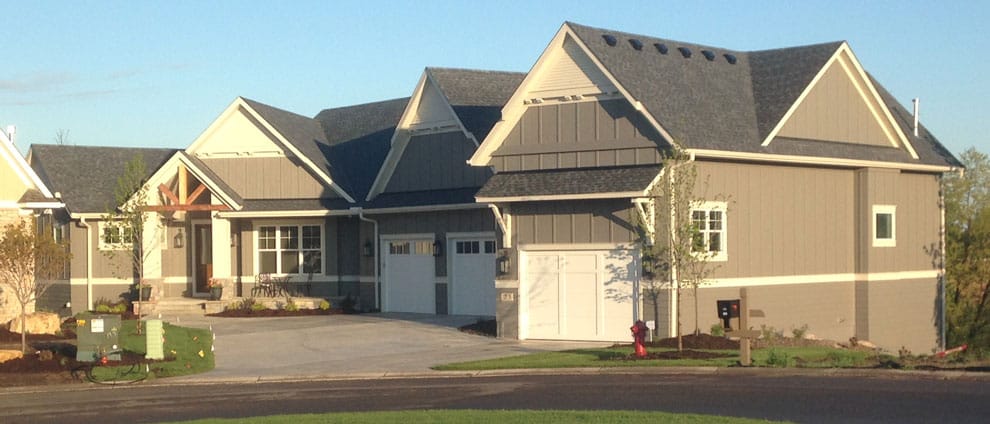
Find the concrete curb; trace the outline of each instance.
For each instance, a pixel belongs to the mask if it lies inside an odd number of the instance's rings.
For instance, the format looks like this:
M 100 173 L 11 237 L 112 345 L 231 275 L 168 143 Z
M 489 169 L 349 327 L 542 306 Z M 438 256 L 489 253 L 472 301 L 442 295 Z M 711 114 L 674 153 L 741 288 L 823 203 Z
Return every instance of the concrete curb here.
M 399 372 L 385 372 L 330 374 L 303 376 L 268 376 L 221 378 L 212 378 L 207 375 L 148 380 L 132 385 L 119 385 L 115 386 L 94 384 L 70 385 L 27 386 L 0 388 L 0 394 L 11 393 L 47 393 L 55 391 L 92 390 L 109 390 L 140 386 L 144 387 L 190 385 L 252 384 L 269 383 L 287 383 L 307 381 L 344 381 L 398 379 L 479 378 L 530 375 L 694 375 L 710 375 L 768 377 L 836 377 L 924 379 L 933 380 L 967 380 L 990 381 L 990 373 L 966 371 L 935 371 L 913 370 L 808 368 L 702 367 L 597 367 L 587 368 L 504 369 L 500 370 Z

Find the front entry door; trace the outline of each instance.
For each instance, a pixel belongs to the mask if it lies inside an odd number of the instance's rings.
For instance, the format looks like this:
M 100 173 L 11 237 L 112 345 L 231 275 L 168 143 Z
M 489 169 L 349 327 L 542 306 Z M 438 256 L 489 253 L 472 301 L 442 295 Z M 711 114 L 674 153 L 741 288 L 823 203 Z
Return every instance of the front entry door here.
M 196 224 L 194 227 L 194 238 L 195 242 L 194 261 L 196 274 L 195 277 L 195 293 L 209 293 L 208 281 L 212 276 L 212 230 L 210 225 Z

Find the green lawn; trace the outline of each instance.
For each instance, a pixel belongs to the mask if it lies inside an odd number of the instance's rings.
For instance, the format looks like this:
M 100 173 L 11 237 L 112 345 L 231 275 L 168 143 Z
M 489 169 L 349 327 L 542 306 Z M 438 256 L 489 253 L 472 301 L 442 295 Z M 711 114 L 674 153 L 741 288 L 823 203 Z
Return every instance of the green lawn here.
M 133 380 L 144 378 L 179 376 L 205 372 L 214 368 L 214 356 L 211 348 L 213 340 L 210 331 L 176 326 L 164 322 L 164 346 L 166 361 L 153 363 L 146 366 L 94 366 L 92 375 L 95 381 Z M 146 337 L 136 333 L 137 320 L 123 320 L 120 335 L 120 346 L 122 350 L 144 355 L 146 351 Z
M 631 346 L 622 346 L 594 349 L 579 349 L 556 352 L 545 352 L 487 360 L 464 362 L 435 366 L 435 370 L 453 371 L 540 368 L 615 367 L 654 367 L 699 366 L 727 367 L 737 364 L 739 360 L 738 351 L 711 351 L 732 355 L 724 358 L 704 359 L 688 359 L 666 360 L 662 359 L 640 360 L 621 360 L 634 352 Z M 871 352 L 843 350 L 826 347 L 780 347 L 776 348 L 755 350 L 753 354 L 753 362 L 755 366 L 780 367 L 813 367 L 822 368 L 874 366 L 878 361 Z M 670 351 L 674 349 L 649 348 L 650 352 Z
M 659 412 L 610 411 L 535 411 L 523 410 L 517 411 L 491 410 L 423 410 L 421 411 L 404 411 L 292 415 L 229 419 L 210 419 L 187 421 L 187 423 L 281 423 L 303 424 L 316 423 L 343 423 L 354 424 L 389 423 L 406 424 L 411 422 L 420 423 L 491 423 L 496 422 L 501 424 L 526 423 L 671 423 L 765 423 L 769 421 L 695 414 L 678 414 Z

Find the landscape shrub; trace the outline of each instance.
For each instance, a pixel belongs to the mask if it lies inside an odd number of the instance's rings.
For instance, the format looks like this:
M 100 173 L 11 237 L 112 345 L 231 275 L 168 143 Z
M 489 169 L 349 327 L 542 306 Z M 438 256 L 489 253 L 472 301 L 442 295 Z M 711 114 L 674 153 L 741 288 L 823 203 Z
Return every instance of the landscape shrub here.
M 286 302 L 284 306 L 284 310 L 290 312 L 295 312 L 299 310 L 300 309 L 298 305 L 294 302 L 293 298 L 287 296 L 286 301 Z
M 713 336 L 718 337 L 724 337 L 725 333 L 724 329 L 721 324 L 713 324 L 710 330 L 712 331 L 709 333 Z
M 807 333 L 807 332 L 809 328 L 808 324 L 805 324 L 800 327 L 794 328 L 792 328 L 792 334 L 795 339 L 803 339 Z
M 263 303 L 257 302 L 253 302 L 250 306 L 250 310 L 253 311 L 261 311 L 267 309 L 267 308 Z
M 784 351 L 772 348 L 768 352 L 768 356 L 766 360 L 766 365 L 770 367 L 778 368 L 785 368 L 789 366 L 790 358 L 788 354 Z
M 783 338 L 783 332 L 776 330 L 774 326 L 769 326 L 765 325 L 761 325 L 761 333 L 760 338 L 761 338 L 769 342 L 772 342 L 781 338 Z
M 326 311 L 330 309 L 331 307 L 331 303 L 327 300 L 322 300 L 319 305 L 320 310 Z

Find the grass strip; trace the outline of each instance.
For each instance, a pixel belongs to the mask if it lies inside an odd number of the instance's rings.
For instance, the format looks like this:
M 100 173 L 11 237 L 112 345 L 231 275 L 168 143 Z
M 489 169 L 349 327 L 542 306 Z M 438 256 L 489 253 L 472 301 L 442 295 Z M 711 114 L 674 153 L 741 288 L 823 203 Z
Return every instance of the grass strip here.
M 94 366 L 92 374 L 95 381 L 135 380 L 144 377 L 171 377 L 201 373 L 214 369 L 215 359 L 212 349 L 212 335 L 209 330 L 180 327 L 164 322 L 164 347 L 166 360 L 146 365 Z M 119 343 L 122 350 L 142 355 L 146 354 L 146 336 L 136 332 L 137 320 L 124 320 L 121 327 Z
M 755 423 L 766 423 L 770 421 L 708 415 L 667 413 L 663 412 L 611 411 L 511 410 L 418 410 L 410 411 L 368 412 L 290 415 L 229 419 L 208 419 L 185 422 L 200 424 L 225 423 L 269 423 L 273 424 L 286 423 L 300 424 L 321 423 L 347 423 L 351 424 L 378 423 L 407 424 L 411 422 L 420 423 L 475 423 L 526 424 L 535 422 L 544 423 L 672 423 L 679 424 L 712 423 L 742 424 Z

